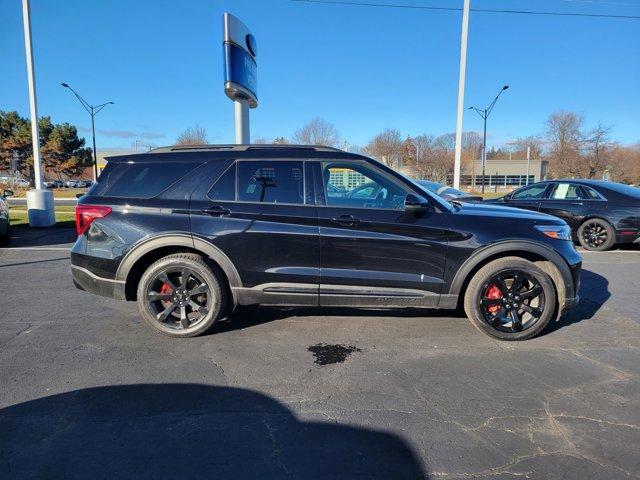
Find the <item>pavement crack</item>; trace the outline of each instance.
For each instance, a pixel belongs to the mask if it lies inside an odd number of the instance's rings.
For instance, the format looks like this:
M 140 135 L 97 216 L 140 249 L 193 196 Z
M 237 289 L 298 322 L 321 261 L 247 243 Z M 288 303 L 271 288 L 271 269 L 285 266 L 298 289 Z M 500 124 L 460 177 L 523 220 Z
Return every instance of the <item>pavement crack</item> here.
M 23 334 L 30 333 L 31 329 L 33 325 L 32 324 L 28 324 L 28 326 L 22 330 L 17 333 L 16 332 L 16 336 L 19 336 Z

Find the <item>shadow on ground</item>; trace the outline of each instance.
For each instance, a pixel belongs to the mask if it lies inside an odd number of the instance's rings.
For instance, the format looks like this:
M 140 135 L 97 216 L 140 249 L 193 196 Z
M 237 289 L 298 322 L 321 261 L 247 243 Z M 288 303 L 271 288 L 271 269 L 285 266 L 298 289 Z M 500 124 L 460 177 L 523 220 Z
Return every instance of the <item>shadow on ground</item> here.
M 187 384 L 142 384 L 83 389 L 30 401 L 0 410 L 0 478 L 149 478 L 153 479 L 198 478 L 301 478 L 306 479 L 393 478 L 412 479 L 429 478 L 409 445 L 395 434 L 326 422 L 300 421 L 284 405 L 265 395 L 245 389 Z
M 27 225 L 23 225 L 11 226 L 9 241 L 4 247 L 39 247 L 74 243 L 78 237 L 75 228 L 75 223 L 70 221 L 66 222 L 58 222 L 54 227 L 40 228 L 32 228 Z
M 608 280 L 604 277 L 596 273 L 589 270 L 583 269 L 581 275 L 581 284 L 579 292 L 580 297 L 580 301 L 577 306 L 565 312 L 559 320 L 550 324 L 545 331 L 545 334 L 549 334 L 569 325 L 592 319 L 601 308 L 606 301 L 611 297 Z

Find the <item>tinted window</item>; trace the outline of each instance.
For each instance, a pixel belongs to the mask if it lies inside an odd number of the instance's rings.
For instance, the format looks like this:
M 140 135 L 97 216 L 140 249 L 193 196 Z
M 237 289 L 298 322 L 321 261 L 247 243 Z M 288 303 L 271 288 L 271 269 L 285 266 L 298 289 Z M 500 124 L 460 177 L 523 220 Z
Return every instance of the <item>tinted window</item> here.
M 267 203 L 304 204 L 303 161 L 266 161 L 238 161 L 238 200 L 248 202 Z
M 106 191 L 105 196 L 147 198 L 154 197 L 180 179 L 188 172 L 198 165 L 194 163 L 178 162 L 173 163 L 169 162 L 150 163 L 132 164 L 124 173 L 117 178 L 110 188 Z
M 511 199 L 515 200 L 542 199 L 545 191 L 547 187 L 547 184 L 541 184 L 539 185 L 534 185 L 517 191 L 513 193 Z
M 236 165 L 234 162 L 216 182 L 208 194 L 210 199 L 220 201 L 234 201 L 236 194 Z
M 583 190 L 587 193 L 586 194 L 588 199 L 593 199 L 598 200 L 602 199 L 602 196 L 596 191 L 590 187 L 582 185 Z
M 583 199 L 583 195 L 579 185 L 561 182 L 554 185 L 550 197 L 551 199 L 562 200 L 570 200 Z
M 380 172 L 365 165 L 346 165 L 338 163 L 324 162 L 322 167 L 326 201 L 327 206 L 339 206 L 359 208 L 370 208 L 399 209 L 404 208 L 404 200 L 406 196 L 406 191 Z

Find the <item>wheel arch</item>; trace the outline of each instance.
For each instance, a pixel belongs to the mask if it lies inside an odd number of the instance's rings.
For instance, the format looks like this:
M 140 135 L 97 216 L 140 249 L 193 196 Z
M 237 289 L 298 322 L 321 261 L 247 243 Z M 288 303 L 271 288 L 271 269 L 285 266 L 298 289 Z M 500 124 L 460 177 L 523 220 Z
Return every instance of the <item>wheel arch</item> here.
M 527 241 L 507 241 L 491 245 L 476 252 L 463 263 L 456 273 L 451 283 L 449 293 L 458 297 L 458 306 L 462 303 L 469 282 L 480 268 L 492 261 L 504 257 L 513 256 L 525 259 L 533 262 L 552 278 L 555 285 L 559 306 L 564 305 L 566 298 L 575 296 L 572 273 L 568 265 L 560 255 L 547 246 Z
M 147 239 L 136 245 L 126 254 L 121 262 L 116 275 L 116 280 L 125 281 L 124 294 L 125 300 L 136 300 L 136 293 L 139 280 L 147 267 L 160 258 L 176 253 L 187 252 L 199 254 L 208 259 L 223 278 L 227 292 L 233 306 L 237 303 L 232 288 L 242 286 L 237 270 L 229 258 L 218 248 L 203 239 L 186 234 L 177 233 L 157 236 Z

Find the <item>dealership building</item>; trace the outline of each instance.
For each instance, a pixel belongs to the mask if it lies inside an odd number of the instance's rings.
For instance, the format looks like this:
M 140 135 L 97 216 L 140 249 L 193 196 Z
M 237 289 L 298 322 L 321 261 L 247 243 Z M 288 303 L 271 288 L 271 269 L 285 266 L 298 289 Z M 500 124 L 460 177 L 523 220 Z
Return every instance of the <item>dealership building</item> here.
M 481 186 L 484 182 L 485 188 L 504 189 L 508 190 L 546 179 L 548 171 L 548 161 L 539 159 L 531 159 L 528 163 L 527 159 L 510 159 L 487 159 L 484 178 L 482 174 L 482 162 L 480 159 L 473 162 L 463 162 L 461 174 L 461 185 L 467 187 Z

